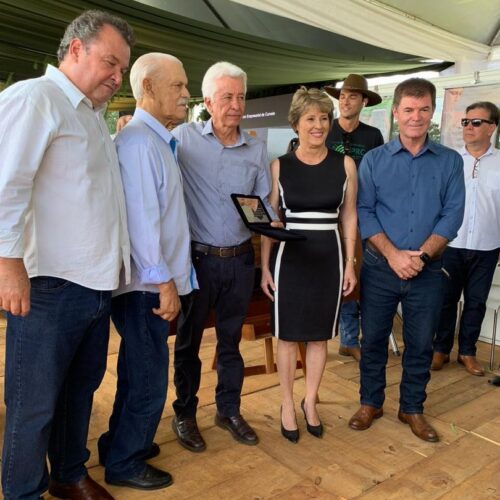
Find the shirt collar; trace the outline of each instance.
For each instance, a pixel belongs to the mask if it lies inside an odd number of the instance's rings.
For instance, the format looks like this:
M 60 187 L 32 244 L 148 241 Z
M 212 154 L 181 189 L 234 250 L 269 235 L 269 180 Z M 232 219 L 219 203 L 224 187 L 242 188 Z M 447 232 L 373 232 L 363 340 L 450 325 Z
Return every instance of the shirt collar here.
M 210 118 L 205 124 L 202 131 L 202 135 L 207 135 L 212 134 L 218 141 L 217 137 L 214 132 L 213 129 L 212 119 Z M 241 130 L 239 127 L 239 137 L 238 141 L 234 144 L 230 146 L 224 146 L 227 147 L 237 147 L 247 143 L 247 141 L 245 135 Z
M 491 143 L 488 149 L 480 158 L 480 159 L 486 156 L 493 155 L 494 153 L 494 148 L 492 144 Z M 465 157 L 465 156 L 469 156 L 473 157 L 466 148 L 465 145 L 461 148 L 460 153 L 461 155 Z
M 101 111 L 106 108 L 106 104 L 98 107 L 94 108 L 90 99 L 61 71 L 57 68 L 49 64 L 48 64 L 46 69 L 45 76 L 52 81 L 62 90 L 69 100 L 74 108 L 75 110 L 82 101 L 88 106 L 95 111 Z
M 439 149 L 438 145 L 429 139 L 428 134 L 423 147 L 420 151 L 417 156 L 421 156 L 423 154 L 427 151 L 429 151 L 437 155 L 439 154 Z M 402 144 L 399 136 L 389 143 L 389 149 L 392 155 L 394 155 L 401 151 L 408 151 Z
M 173 136 L 164 125 L 160 122 L 148 112 L 140 108 L 136 108 L 134 115 L 134 119 L 138 119 L 142 121 L 159 135 L 166 143 L 170 145 L 172 141 L 177 142 Z

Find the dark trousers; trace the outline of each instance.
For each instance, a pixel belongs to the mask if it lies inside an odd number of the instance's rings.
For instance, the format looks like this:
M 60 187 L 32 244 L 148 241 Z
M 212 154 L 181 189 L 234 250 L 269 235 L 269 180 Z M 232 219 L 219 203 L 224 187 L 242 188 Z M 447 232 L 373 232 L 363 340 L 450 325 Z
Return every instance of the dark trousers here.
M 75 483 L 87 475 L 85 464 L 90 455 L 86 445 L 94 391 L 98 388 L 105 372 L 109 331 L 111 292 L 95 291 L 59 278 L 39 277 L 31 279 L 31 311 L 26 317 L 8 315 L 6 353 L 5 386 L 6 419 L 2 463 L 2 482 L 4 498 L 9 499 L 25 498 L 38 499 L 48 486 L 47 453 L 50 461 L 52 478 L 63 483 Z
M 177 399 L 172 405 L 178 418 L 191 418 L 195 416 L 198 402 L 197 393 L 200 385 L 201 365 L 199 350 L 205 323 L 211 309 L 215 309 L 215 324 L 217 339 L 217 370 L 218 380 L 215 397 L 218 411 L 222 416 L 234 416 L 239 414 L 241 390 L 244 376 L 244 363 L 238 348 L 241 338 L 241 328 L 245 318 L 253 290 L 255 270 L 254 265 L 254 252 L 250 251 L 239 256 L 223 258 L 196 252 L 192 255 L 200 289 L 189 296 L 182 298 L 182 312 L 179 320 L 176 338 L 174 363 L 175 371 L 174 380 L 176 389 Z
M 361 319 L 362 329 L 360 370 L 361 378 L 360 396 L 362 404 L 378 408 L 382 407 L 385 397 L 386 375 L 385 371 L 388 355 L 388 340 L 392 329 L 393 319 L 400 301 L 402 306 L 404 351 L 402 359 L 403 372 L 400 387 L 400 409 L 406 413 L 422 413 L 426 394 L 425 390 L 430 377 L 430 368 L 433 352 L 432 347 L 433 335 L 438 323 L 442 299 L 442 282 L 441 261 L 430 262 L 414 279 L 400 280 L 389 266 L 385 258 L 366 247 L 361 274 Z
M 117 367 L 117 389 L 112 413 L 109 423 L 109 431 L 101 436 L 98 443 L 101 454 L 105 458 L 106 478 L 112 480 L 121 480 L 136 476 L 143 472 L 146 464 L 144 458 L 150 450 L 160 421 L 167 394 L 168 370 L 168 353 L 167 338 L 170 324 L 151 310 L 159 307 L 159 293 L 135 291 L 117 296 L 112 301 L 112 319 L 121 338 Z
M 464 297 L 464 305 L 459 330 L 459 355 L 476 355 L 476 344 L 480 334 L 482 322 L 486 311 L 486 303 L 491 286 L 499 254 L 499 249 L 484 251 L 461 249 L 447 247 L 443 255 L 443 265 L 450 274 L 450 278 L 447 282 L 444 294 L 444 300 L 439 324 L 434 341 L 434 351 L 449 354 L 454 344 L 454 335 L 457 316 L 457 305 L 463 291 Z

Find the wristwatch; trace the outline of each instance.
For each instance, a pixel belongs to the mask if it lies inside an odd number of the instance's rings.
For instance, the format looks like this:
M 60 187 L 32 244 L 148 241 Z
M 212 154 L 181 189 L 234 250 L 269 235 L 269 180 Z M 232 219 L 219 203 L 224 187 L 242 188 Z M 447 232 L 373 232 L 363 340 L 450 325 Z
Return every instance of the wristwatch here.
M 421 256 L 420 254 L 420 258 L 426 266 L 431 260 L 430 256 L 426 252 L 422 252 Z

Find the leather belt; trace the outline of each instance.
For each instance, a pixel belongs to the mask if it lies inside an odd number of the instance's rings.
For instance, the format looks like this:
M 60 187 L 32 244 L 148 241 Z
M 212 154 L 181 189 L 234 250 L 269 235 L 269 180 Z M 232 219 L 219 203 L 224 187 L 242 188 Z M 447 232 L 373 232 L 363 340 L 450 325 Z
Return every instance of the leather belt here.
M 217 247 L 204 244 L 196 242 L 192 242 L 192 250 L 198 252 L 208 255 L 216 256 L 221 258 L 234 257 L 242 254 L 247 253 L 253 250 L 253 246 L 250 240 L 249 240 L 239 245 L 228 247 Z

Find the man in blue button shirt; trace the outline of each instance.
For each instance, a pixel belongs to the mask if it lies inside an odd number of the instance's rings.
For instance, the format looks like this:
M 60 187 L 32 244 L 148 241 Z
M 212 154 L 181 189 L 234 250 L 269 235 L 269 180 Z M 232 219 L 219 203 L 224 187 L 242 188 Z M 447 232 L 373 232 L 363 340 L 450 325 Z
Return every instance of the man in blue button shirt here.
M 167 129 L 185 119 L 189 96 L 186 74 L 180 61 L 172 55 L 152 53 L 139 57 L 132 67 L 130 77 L 132 90 L 138 104 L 133 119 L 117 137 L 116 144 L 126 202 L 131 249 L 131 281 L 128 285 L 121 281 L 112 302 L 112 319 L 121 337 L 117 368 L 118 376 L 116 395 L 108 431 L 99 438 L 98 445 L 100 462 L 106 467 L 105 480 L 110 484 L 148 490 L 163 488 L 172 484 L 172 476 L 168 473 L 145 462 L 160 452 L 159 447 L 153 441 L 166 400 L 168 367 L 168 352 L 167 339 L 170 322 L 175 319 L 180 309 L 179 297 L 190 293 L 196 285 L 191 260 L 189 229 L 180 170 L 176 160 L 176 141 Z
M 361 278 L 361 320 L 362 324 L 360 408 L 350 420 L 349 425 L 354 430 L 366 430 L 375 418 L 382 417 L 385 385 L 385 367 L 388 356 L 388 340 L 397 306 L 401 301 L 403 313 L 403 335 L 405 347 L 402 363 L 403 371 L 400 389 L 399 421 L 409 425 L 414 434 L 425 441 L 436 442 L 439 436 L 422 415 L 433 352 L 433 336 L 438 322 L 442 300 L 442 285 L 443 273 L 440 256 L 448 242 L 455 238 L 463 218 L 465 195 L 462 158 L 457 152 L 429 140 L 427 133 L 435 107 L 435 87 L 431 82 L 418 78 L 411 78 L 399 84 L 394 91 L 393 114 L 399 125 L 399 137 L 380 147 L 370 151 L 363 158 L 359 171 L 358 212 L 360 230 L 365 246 Z
M 244 225 L 230 198 L 231 193 L 254 194 L 266 199 L 270 191 L 270 182 L 266 147 L 264 143 L 244 133 L 239 126 L 245 109 L 246 75 L 240 68 L 226 62 L 220 62 L 209 68 L 204 77 L 202 87 L 205 104 L 212 118 L 206 122 L 188 123 L 178 127 L 172 132 L 179 144 L 179 161 L 182 171 L 192 240 L 193 260 L 200 288 L 190 300 L 182 300 L 182 311 L 176 338 L 174 363 L 177 398 L 173 405 L 176 415 L 173 420 L 173 429 L 181 445 L 194 452 L 203 451 L 206 445 L 197 427 L 196 416 L 201 370 L 199 351 L 202 335 L 210 310 L 214 308 L 217 345 L 216 425 L 230 431 L 235 439 L 247 445 L 258 444 L 258 436 L 240 414 L 240 400 L 244 371 L 244 364 L 239 349 L 241 329 L 251 297 L 254 284 L 254 256 L 250 232 Z

